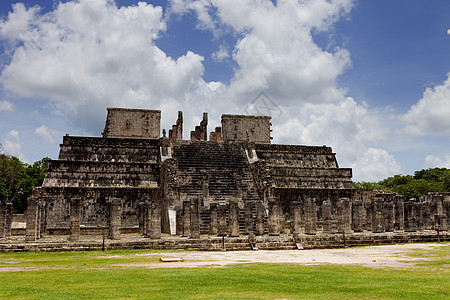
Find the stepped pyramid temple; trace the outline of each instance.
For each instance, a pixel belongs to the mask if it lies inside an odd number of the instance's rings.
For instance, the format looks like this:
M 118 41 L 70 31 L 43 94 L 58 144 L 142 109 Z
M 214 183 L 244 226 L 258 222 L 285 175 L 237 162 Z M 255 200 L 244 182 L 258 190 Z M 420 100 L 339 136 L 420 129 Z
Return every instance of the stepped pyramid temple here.
M 404 233 L 428 230 L 446 230 L 450 205 L 450 194 L 431 194 L 421 199 L 405 199 L 401 195 L 386 191 L 356 190 L 352 180 L 352 169 L 340 167 L 331 148 L 326 146 L 279 145 L 271 143 L 271 117 L 265 116 L 222 115 L 221 125 L 208 135 L 207 129 L 208 119 L 205 112 L 201 122 L 190 134 L 190 140 L 183 139 L 183 114 L 179 111 L 177 120 L 168 133 L 160 128 L 161 110 L 108 108 L 105 128 L 101 137 L 86 137 L 64 136 L 58 159 L 49 161 L 46 166 L 46 176 L 42 187 L 35 188 L 29 200 L 26 215 L 26 241 L 34 241 L 48 234 L 67 234 L 70 241 L 78 241 L 81 234 L 105 234 L 111 239 L 120 239 L 124 233 L 140 233 L 151 240 L 171 235 L 197 239 L 204 235 L 210 238 L 219 236 L 256 238 L 260 236 L 288 236 L 292 239 L 307 235 L 339 236 L 343 234 L 400 232 Z M 8 208 L 2 208 L 4 217 Z

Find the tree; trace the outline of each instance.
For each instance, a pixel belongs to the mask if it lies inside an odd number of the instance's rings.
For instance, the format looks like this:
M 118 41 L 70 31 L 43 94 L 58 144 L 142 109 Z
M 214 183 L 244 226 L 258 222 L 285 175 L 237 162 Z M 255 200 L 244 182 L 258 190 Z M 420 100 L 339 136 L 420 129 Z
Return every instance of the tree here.
M 4 203 L 9 202 L 13 202 L 13 209 L 14 213 L 22 213 L 25 211 L 28 197 L 32 195 L 32 189 L 36 186 L 41 186 L 45 175 L 45 161 L 50 159 L 49 158 L 45 158 L 30 165 L 22 162 L 16 157 L 4 154 L 0 154 L 0 202 Z
M 4 203 L 8 202 L 12 202 L 18 196 L 20 189 L 21 184 L 23 179 L 25 175 L 24 170 L 24 165 L 17 157 L 9 156 L 4 154 L 0 154 L 0 186 L 1 190 L 0 194 L 1 196 L 0 201 Z
M 383 189 L 393 191 L 403 195 L 408 198 L 417 198 L 425 195 L 431 192 L 450 192 L 450 170 L 445 168 L 434 168 L 432 169 L 425 169 L 415 172 L 414 176 L 410 175 L 397 175 L 390 177 L 378 182 L 359 182 L 355 183 L 356 188 L 360 189 L 362 188 Z

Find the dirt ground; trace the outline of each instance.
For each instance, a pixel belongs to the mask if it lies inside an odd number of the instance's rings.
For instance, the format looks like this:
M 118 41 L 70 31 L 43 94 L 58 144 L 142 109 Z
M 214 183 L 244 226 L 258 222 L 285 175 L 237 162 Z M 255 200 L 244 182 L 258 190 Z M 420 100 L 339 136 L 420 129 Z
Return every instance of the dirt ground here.
M 376 268 L 385 267 L 407 267 L 414 266 L 415 261 L 427 259 L 427 256 L 415 257 L 406 255 L 415 250 L 430 250 L 440 247 L 445 247 L 450 251 L 450 244 L 404 244 L 402 245 L 390 245 L 363 247 L 336 249 L 314 250 L 306 250 L 246 251 L 214 252 L 197 252 L 193 251 L 185 252 L 170 252 L 146 254 L 136 254 L 151 257 L 178 258 L 182 258 L 183 262 L 158 262 L 119 264 L 115 266 L 129 267 L 170 268 L 208 266 L 223 266 L 232 264 L 253 263 L 257 262 L 268 263 L 290 263 L 307 265 L 322 264 L 326 263 L 330 264 L 349 265 L 353 264 Z

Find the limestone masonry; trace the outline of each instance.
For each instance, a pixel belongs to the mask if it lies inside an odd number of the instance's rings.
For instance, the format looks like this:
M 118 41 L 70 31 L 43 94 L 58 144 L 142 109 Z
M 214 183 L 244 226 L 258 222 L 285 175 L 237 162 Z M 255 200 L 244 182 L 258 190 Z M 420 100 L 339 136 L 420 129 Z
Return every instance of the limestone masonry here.
M 68 234 L 69 241 L 78 241 L 81 234 L 105 233 L 111 239 L 120 239 L 123 233 L 138 232 L 151 239 L 160 239 L 162 233 L 197 238 L 201 235 L 235 237 L 248 235 L 249 240 L 264 236 L 288 235 L 295 240 L 300 236 L 320 234 L 324 235 L 361 233 L 412 232 L 427 230 L 447 231 L 450 206 L 450 194 L 431 194 L 420 199 L 407 199 L 393 192 L 354 189 L 351 168 L 340 168 L 331 147 L 271 144 L 270 116 L 222 115 L 222 126 L 207 134 L 208 115 L 204 113 L 202 121 L 190 134 L 190 140 L 183 139 L 183 114 L 179 111 L 178 118 L 167 135 L 165 129 L 160 137 L 160 110 L 109 108 L 103 137 L 86 137 L 64 136 L 58 160 L 49 161 L 46 166 L 47 171 L 43 186 L 34 189 L 25 216 L 27 241 L 34 241 L 48 234 Z M 11 234 L 11 207 L 3 204 L 0 208 L 0 238 Z

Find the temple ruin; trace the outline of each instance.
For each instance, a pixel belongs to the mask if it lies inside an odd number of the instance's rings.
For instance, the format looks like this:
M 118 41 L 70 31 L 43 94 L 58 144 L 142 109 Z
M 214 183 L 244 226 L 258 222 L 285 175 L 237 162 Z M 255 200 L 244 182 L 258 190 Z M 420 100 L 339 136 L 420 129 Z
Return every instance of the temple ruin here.
M 415 232 L 426 230 L 447 230 L 450 207 L 450 194 L 431 194 L 420 199 L 406 199 L 401 195 L 392 192 L 354 189 L 351 168 L 340 168 L 331 147 L 271 144 L 270 116 L 223 115 L 221 125 L 207 136 L 208 115 L 204 112 L 202 121 L 190 134 L 190 140 L 183 139 L 183 114 L 179 111 L 178 118 L 167 135 L 165 129 L 160 136 L 161 110 L 109 108 L 103 137 L 86 137 L 64 136 L 58 159 L 49 161 L 46 166 L 46 176 L 42 187 L 36 187 L 28 201 L 26 217 L 26 241 L 35 241 L 47 234 L 67 234 L 70 241 L 78 241 L 81 234 L 104 233 L 111 239 L 120 239 L 123 233 L 138 232 L 151 239 L 159 239 L 165 235 L 176 235 L 195 239 L 201 236 L 255 237 L 287 235 L 294 239 L 306 235 L 329 235 L 358 233 Z M 7 217 L 11 208 L 3 204 L 0 208 L 0 239 L 8 229 Z

